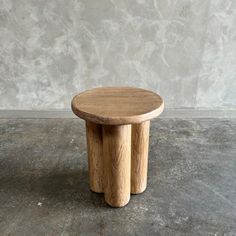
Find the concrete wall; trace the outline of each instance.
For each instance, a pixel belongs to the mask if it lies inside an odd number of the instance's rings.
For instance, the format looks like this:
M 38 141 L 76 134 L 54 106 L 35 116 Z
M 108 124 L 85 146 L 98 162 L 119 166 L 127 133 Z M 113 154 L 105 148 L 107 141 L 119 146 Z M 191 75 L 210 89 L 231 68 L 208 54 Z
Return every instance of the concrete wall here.
M 167 108 L 191 108 L 230 109 L 236 107 L 236 0 L 230 0 L 131 0 L 82 0 L 0 0 L 0 109 L 66 109 L 70 107 L 70 100 L 75 93 L 91 87 L 102 86 L 136 86 L 150 89 L 158 92 L 164 97 Z

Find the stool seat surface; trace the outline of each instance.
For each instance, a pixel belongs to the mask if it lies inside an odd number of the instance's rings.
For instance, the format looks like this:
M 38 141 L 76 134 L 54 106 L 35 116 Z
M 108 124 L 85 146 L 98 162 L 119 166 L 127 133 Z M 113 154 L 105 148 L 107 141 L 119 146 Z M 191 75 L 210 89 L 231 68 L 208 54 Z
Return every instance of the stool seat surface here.
M 99 88 L 95 88 L 81 93 L 75 96 L 72 101 L 72 109 L 75 114 L 79 117 L 85 120 L 100 124 L 107 125 L 120 125 L 125 124 L 140 123 L 144 121 L 149 120 L 160 115 L 164 107 L 164 103 L 162 98 L 157 94 L 153 92 L 144 89 L 129 87 L 103 87 Z

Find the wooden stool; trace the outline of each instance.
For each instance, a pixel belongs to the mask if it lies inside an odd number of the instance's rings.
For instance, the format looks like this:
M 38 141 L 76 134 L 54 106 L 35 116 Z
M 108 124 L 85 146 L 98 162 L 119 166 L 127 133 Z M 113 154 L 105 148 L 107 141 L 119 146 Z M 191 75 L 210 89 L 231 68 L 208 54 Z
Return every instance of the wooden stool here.
M 75 114 L 86 121 L 87 144 L 88 152 L 89 176 L 90 187 L 92 191 L 105 194 L 105 200 L 111 207 L 121 207 L 126 205 L 130 199 L 130 193 L 135 194 L 141 193 L 146 189 L 147 183 L 148 150 L 149 140 L 149 131 L 150 119 L 160 115 L 164 107 L 164 103 L 161 97 L 153 92 L 139 88 L 123 87 L 106 87 L 88 90 L 74 97 L 72 101 L 72 109 Z

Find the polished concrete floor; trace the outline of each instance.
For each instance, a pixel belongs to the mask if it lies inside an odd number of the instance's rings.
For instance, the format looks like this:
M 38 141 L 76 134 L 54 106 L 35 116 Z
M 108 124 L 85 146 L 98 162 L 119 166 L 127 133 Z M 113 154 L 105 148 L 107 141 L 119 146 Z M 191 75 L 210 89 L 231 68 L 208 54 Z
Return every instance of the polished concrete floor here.
M 155 119 L 151 125 L 149 160 L 148 187 L 142 195 L 133 195 L 129 204 L 123 208 L 111 208 L 104 203 L 103 194 L 95 194 L 89 190 L 87 168 L 85 130 L 83 122 L 78 119 L 32 119 L 0 120 L 0 236 L 11 235 L 51 235 L 154 235 L 236 235 L 236 119 Z

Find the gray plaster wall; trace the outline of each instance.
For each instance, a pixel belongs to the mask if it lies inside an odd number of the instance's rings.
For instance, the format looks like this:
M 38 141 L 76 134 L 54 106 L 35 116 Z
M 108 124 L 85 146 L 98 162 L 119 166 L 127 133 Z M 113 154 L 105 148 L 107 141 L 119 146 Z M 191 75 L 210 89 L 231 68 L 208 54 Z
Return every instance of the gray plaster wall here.
M 236 0 L 139 0 L 135 1 L 127 0 L 83 0 L 0 0 L 0 109 L 69 109 L 71 97 L 78 92 L 95 86 L 133 86 L 146 88 L 158 92 L 164 97 L 167 108 L 191 108 L 232 109 L 236 108 Z

